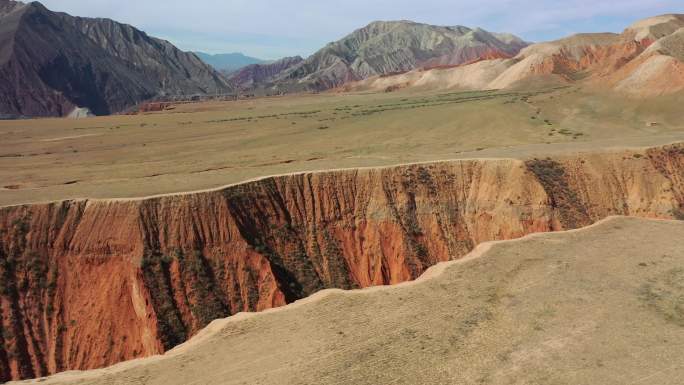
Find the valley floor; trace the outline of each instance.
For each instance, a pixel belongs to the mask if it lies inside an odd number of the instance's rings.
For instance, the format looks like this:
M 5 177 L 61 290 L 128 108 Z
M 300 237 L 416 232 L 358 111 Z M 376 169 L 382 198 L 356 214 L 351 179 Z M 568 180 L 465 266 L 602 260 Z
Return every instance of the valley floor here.
M 613 217 L 584 229 L 528 236 L 518 240 L 482 244 L 463 260 L 436 265 L 415 283 L 353 291 L 327 290 L 288 306 L 258 314 L 242 314 L 215 322 L 189 342 L 161 356 L 125 363 L 97 371 L 64 373 L 51 378 L 32 381 L 47 384 L 349 384 L 657 384 L 679 384 L 684 372 L 681 358 L 684 353 L 684 285 L 684 250 L 681 246 L 684 222 Z
M 209 189 L 265 176 L 304 171 L 377 166 L 462 158 L 512 157 L 516 158 L 621 147 L 653 146 L 684 140 L 684 122 L 681 118 L 682 94 L 644 100 L 627 99 L 614 95 L 592 93 L 577 87 L 539 89 L 534 91 L 432 92 L 405 91 L 384 93 L 303 95 L 249 100 L 175 105 L 172 110 L 133 116 L 116 116 L 81 119 L 43 119 L 0 122 L 0 206 L 78 198 L 126 198 Z

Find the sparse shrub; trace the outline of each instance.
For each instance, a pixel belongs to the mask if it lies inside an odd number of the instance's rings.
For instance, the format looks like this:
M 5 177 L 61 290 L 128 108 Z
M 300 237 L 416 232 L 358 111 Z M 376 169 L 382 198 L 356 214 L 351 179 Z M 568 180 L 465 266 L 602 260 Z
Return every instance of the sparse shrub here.
M 145 256 L 143 256 L 140 261 L 140 266 L 142 270 L 145 270 L 154 265 L 154 262 L 151 257 Z
M 174 257 L 167 255 L 162 255 L 160 260 L 161 260 L 162 263 L 166 265 L 170 264 L 174 259 Z
M 682 209 L 681 207 L 672 210 L 672 216 L 677 220 L 684 221 L 684 209 Z
M 554 209 L 557 209 L 563 225 L 567 228 L 576 228 L 591 222 L 586 208 L 578 195 L 571 187 L 568 182 L 568 178 L 564 168 L 561 164 L 551 159 L 535 159 L 526 162 L 528 170 L 535 175 L 551 199 L 551 203 Z
M 424 245 L 419 243 L 415 243 L 413 247 L 415 255 L 421 259 L 427 258 L 428 254 L 428 250 Z
M 165 348 L 169 349 L 183 342 L 186 338 L 186 328 L 182 321 L 174 300 L 172 296 L 172 286 L 167 265 L 162 262 L 162 256 L 156 253 L 147 252 L 141 259 L 141 267 L 145 284 L 149 291 L 157 318 L 160 337 Z

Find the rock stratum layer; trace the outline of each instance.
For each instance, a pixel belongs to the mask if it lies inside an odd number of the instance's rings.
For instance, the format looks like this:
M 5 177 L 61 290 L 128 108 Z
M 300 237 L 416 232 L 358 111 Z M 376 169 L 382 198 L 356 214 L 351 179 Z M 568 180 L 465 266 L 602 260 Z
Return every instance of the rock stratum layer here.
M 684 217 L 684 145 L 674 145 L 644 150 L 527 160 L 497 159 L 466 160 L 375 169 L 345 170 L 271 177 L 214 191 L 131 200 L 81 200 L 0 208 L 0 380 L 30 378 L 67 370 L 97 368 L 125 360 L 160 353 L 186 340 L 214 319 L 245 311 L 257 311 L 289 303 L 325 288 L 347 289 L 397 283 L 413 279 L 438 262 L 459 258 L 484 241 L 516 238 L 531 233 L 582 227 L 612 214 L 665 218 Z

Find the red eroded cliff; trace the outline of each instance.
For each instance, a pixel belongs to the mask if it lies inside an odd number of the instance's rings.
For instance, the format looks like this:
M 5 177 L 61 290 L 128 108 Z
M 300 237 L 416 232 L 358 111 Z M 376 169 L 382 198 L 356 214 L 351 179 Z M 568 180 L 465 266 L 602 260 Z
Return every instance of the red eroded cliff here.
M 640 42 L 624 40 L 617 40 L 614 44 L 606 45 L 589 45 L 579 48 L 568 49 L 560 48 L 557 52 L 548 55 L 530 67 L 530 74 L 541 75 L 556 74 L 570 81 L 581 79 L 585 77 L 590 77 L 595 80 L 599 80 L 609 76 L 629 63 L 648 47 L 649 41 Z
M 70 369 L 89 369 L 162 352 L 184 341 L 213 320 L 243 311 L 256 311 L 286 304 L 325 288 L 350 288 L 397 283 L 415 278 L 435 263 L 463 256 L 477 244 L 487 240 L 515 238 L 529 233 L 580 227 L 607 216 L 619 214 L 670 218 L 684 216 L 684 146 L 674 145 L 638 153 L 614 153 L 537 160 L 468 160 L 373 169 L 334 171 L 274 177 L 213 191 L 133 200 L 83 200 L 0 208 L 0 380 L 35 377 Z

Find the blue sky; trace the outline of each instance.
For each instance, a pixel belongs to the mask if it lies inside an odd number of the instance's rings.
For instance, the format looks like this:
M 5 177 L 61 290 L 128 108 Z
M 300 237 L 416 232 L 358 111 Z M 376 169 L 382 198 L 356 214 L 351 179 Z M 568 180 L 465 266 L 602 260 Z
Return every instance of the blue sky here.
M 289 0 L 41 0 L 48 8 L 79 16 L 106 17 L 134 25 L 154 36 L 166 38 L 184 50 L 199 50 L 212 53 L 239 52 L 266 59 L 297 55 L 307 56 L 325 44 L 375 20 L 395 20 L 404 19 L 433 24 L 476 26 L 495 32 L 511 32 L 529 41 L 540 41 L 556 39 L 577 32 L 619 32 L 636 20 L 665 13 L 684 13 L 684 0 L 623 0 L 619 1 L 583 0 L 474 0 Z

